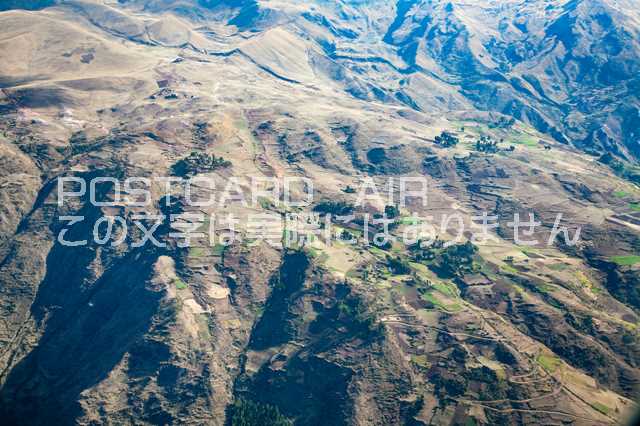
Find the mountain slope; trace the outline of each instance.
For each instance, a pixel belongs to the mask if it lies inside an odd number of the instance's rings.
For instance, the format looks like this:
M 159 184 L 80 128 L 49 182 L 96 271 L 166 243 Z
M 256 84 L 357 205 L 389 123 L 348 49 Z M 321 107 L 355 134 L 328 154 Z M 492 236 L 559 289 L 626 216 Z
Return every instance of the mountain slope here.
M 640 381 L 640 225 L 640 191 L 619 168 L 634 168 L 638 15 L 631 2 L 565 2 L 315 1 L 131 1 L 115 3 L 73 0 L 37 11 L 11 10 L 0 13 L 0 200 L 0 417 L 11 423 L 59 424 L 287 424 L 617 424 L 634 407 Z M 321 237 L 290 250 L 252 242 L 249 215 L 292 213 L 274 198 L 251 204 L 190 206 L 183 191 L 153 182 L 149 206 L 95 206 L 87 195 L 58 205 L 56 179 L 60 177 L 206 177 L 222 189 L 233 175 L 250 199 L 251 175 L 264 178 L 305 177 L 314 182 L 314 203 L 300 212 L 353 210 L 356 215 L 394 213 L 400 222 L 390 233 L 399 239 L 419 219 L 434 224 L 438 242 L 429 247 L 370 244 L 358 223 L 332 223 L 338 237 L 361 237 L 356 245 Z M 155 236 L 164 246 L 135 246 L 141 235 L 133 216 L 145 212 L 157 215 L 183 214 L 237 215 L 239 240 L 227 247 L 209 241 L 210 219 L 189 248 L 178 247 L 169 222 L 160 222 Z M 414 200 L 404 209 L 392 202 L 377 199 L 356 207 L 358 183 L 370 177 L 380 184 L 403 176 L 423 176 L 430 187 L 427 207 Z M 131 233 L 121 244 L 66 247 L 57 239 L 68 215 L 86 216 L 66 234 L 72 240 L 90 239 L 101 216 L 121 216 Z M 501 218 L 489 241 L 468 242 L 469 231 L 454 245 L 458 222 L 470 230 L 484 212 Z M 511 225 L 515 213 L 534 214 L 542 222 L 532 236 L 540 245 L 516 244 Z M 578 245 L 546 244 L 559 213 L 570 229 L 583 228 Z M 106 184 L 98 192 L 109 200 L 115 196 Z M 441 142 L 447 134 L 459 141 L 451 147 Z M 198 186 L 198 195 L 220 195 Z M 612 154 L 606 162 L 594 152 Z M 442 227 L 443 218 L 458 218 Z

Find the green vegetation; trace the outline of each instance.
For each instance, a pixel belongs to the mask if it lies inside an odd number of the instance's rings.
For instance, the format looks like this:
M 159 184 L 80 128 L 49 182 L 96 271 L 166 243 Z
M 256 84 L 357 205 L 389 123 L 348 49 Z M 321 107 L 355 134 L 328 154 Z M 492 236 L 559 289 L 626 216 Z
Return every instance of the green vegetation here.
M 421 298 L 426 302 L 427 302 L 434 308 L 444 308 L 444 306 L 441 301 L 436 298 L 433 294 L 432 292 L 426 292 L 422 294 L 421 293 Z
M 498 142 L 494 140 L 489 136 L 482 135 L 475 143 L 475 149 L 479 152 L 490 153 L 494 153 L 498 152 Z
M 374 313 L 370 311 L 368 305 L 360 298 L 356 296 L 350 295 L 335 305 L 333 310 L 336 323 L 336 328 L 343 326 L 355 335 L 365 338 L 375 338 L 380 336 L 382 331 L 382 326 L 378 321 Z
M 189 251 L 189 257 L 197 258 L 202 257 L 206 255 L 204 248 L 198 247 L 191 247 Z
M 428 275 L 429 273 L 429 269 L 424 265 L 420 263 L 413 262 L 409 262 L 409 264 L 417 275 L 423 277 Z
M 409 263 L 405 260 L 400 257 L 395 257 L 387 256 L 387 266 L 389 271 L 395 275 L 406 275 L 411 273 L 411 267 Z
M 357 240 L 357 236 L 352 233 L 354 232 L 351 232 L 345 229 L 342 229 L 341 233 L 340 231 L 340 241 L 347 242 Z
M 437 394 L 442 397 L 456 397 L 464 394 L 468 386 L 467 380 L 463 377 L 438 370 L 432 375 L 431 380 L 434 385 Z
M 537 359 L 538 364 L 542 366 L 547 372 L 552 373 L 556 371 L 561 364 L 560 359 L 554 356 L 539 355 Z
M 640 263 L 640 256 L 636 255 L 625 255 L 621 256 L 617 256 L 611 257 L 611 260 L 619 266 L 632 266 L 636 264 Z
M 313 211 L 317 213 L 324 214 L 331 214 L 337 216 L 346 216 L 352 213 L 354 209 L 354 206 L 343 201 L 323 200 L 314 206 Z
M 445 310 L 450 313 L 455 313 L 459 312 L 463 310 L 463 306 L 461 304 L 457 303 L 453 303 L 445 306 Z
M 468 417 L 465 422 L 465 426 L 475 426 L 478 424 L 475 418 L 471 417 Z
M 506 273 L 514 275 L 516 275 L 520 272 L 512 266 L 507 264 L 500 266 L 500 271 Z
M 265 210 L 270 210 L 274 208 L 275 208 L 275 206 L 273 202 L 269 199 L 264 197 L 258 197 L 258 202 L 261 208 Z
M 175 278 L 173 282 L 177 289 L 180 290 L 187 289 L 188 287 L 188 286 L 185 282 L 178 278 Z
M 386 252 L 377 247 L 373 246 L 369 247 L 369 252 L 374 255 L 378 257 L 385 257 L 387 256 Z
M 501 129 L 509 128 L 513 127 L 517 121 L 513 118 L 508 119 L 505 117 L 500 117 L 500 119 L 494 122 L 488 124 L 489 129 L 490 128 L 503 128 Z
M 445 131 L 443 131 L 440 135 L 435 137 L 435 143 L 445 148 L 453 147 L 459 143 L 459 138 L 458 138 L 449 132 Z
M 640 212 L 640 203 L 631 203 L 630 205 L 629 203 L 629 208 L 634 211 Z
M 385 214 L 388 218 L 392 219 L 397 218 L 400 214 L 400 213 L 397 207 L 391 205 L 387 205 L 386 207 L 385 205 Z
M 533 289 L 543 294 L 547 294 L 554 291 L 555 289 L 553 286 L 546 283 L 534 283 L 534 285 Z
M 416 226 L 414 225 L 419 225 L 421 222 L 420 218 L 412 217 L 410 216 L 406 216 L 408 217 L 403 217 L 398 220 L 398 223 L 404 225 L 411 225 Z
M 222 244 L 216 244 L 212 249 L 212 255 L 215 256 L 221 256 L 223 255 L 226 248 L 226 246 Z
M 450 356 L 454 360 L 458 363 L 463 364 L 465 364 L 469 356 L 467 351 L 464 347 L 460 345 L 456 345 L 453 349 Z
M 453 297 L 458 297 L 458 295 L 454 287 L 440 282 L 435 282 L 437 283 L 432 283 L 432 287 L 434 288 L 441 293 L 446 296 Z
M 261 350 L 290 341 L 296 335 L 296 326 L 289 318 L 289 307 L 296 293 L 302 289 L 306 278 L 307 270 L 310 265 L 310 260 L 307 253 L 302 250 L 287 250 L 284 254 L 279 269 L 270 276 L 269 284 L 272 289 L 271 294 L 265 306 L 264 312 L 254 327 L 249 345 L 256 350 Z
M 230 426 L 257 426 L 261 425 L 280 426 L 289 426 L 294 423 L 282 415 L 277 407 L 267 404 L 251 401 L 246 399 L 240 398 L 230 407 Z
M 605 415 L 607 415 L 610 413 L 611 409 L 607 406 L 601 403 L 596 402 L 590 405 L 596 410 Z
M 421 299 L 429 304 L 431 309 L 435 308 L 447 312 L 454 313 L 458 312 L 462 310 L 462 306 L 457 303 L 449 304 L 445 304 L 434 295 L 432 291 L 427 291 L 421 293 Z
M 386 156 L 386 152 L 384 148 L 373 148 L 367 152 L 367 158 L 370 163 L 375 164 L 380 164 L 384 162 L 387 158 Z
M 503 380 L 504 372 L 499 372 L 483 365 L 482 367 L 470 369 L 464 372 L 464 376 L 470 381 L 476 382 L 477 385 L 480 385 L 479 396 L 481 400 L 494 400 L 506 398 L 506 382 Z
M 192 151 L 189 156 L 178 161 L 172 166 L 172 171 L 175 176 L 187 177 L 202 173 L 210 172 L 220 168 L 224 168 L 232 166 L 231 162 L 225 160 L 221 157 L 218 158 L 214 155 L 201 152 Z
M 209 249 L 209 247 L 191 247 L 189 251 L 189 257 L 195 258 L 199 258 L 204 257 L 209 255 L 219 257 L 223 255 L 225 248 L 225 246 L 221 244 L 217 244 Z
M 499 342 L 495 349 L 495 356 L 498 361 L 504 364 L 511 365 L 517 365 L 517 359 L 512 353 L 503 343 Z
M 513 141 L 510 141 L 515 144 L 520 145 L 531 147 L 537 147 L 538 145 L 538 141 L 537 139 L 530 136 L 526 136 L 528 137 L 511 140 Z
M 443 250 L 440 255 L 440 259 L 436 267 L 436 272 L 441 275 L 447 277 L 459 277 L 463 275 L 474 271 L 473 257 L 478 251 L 477 247 L 470 242 L 450 246 Z
M 310 257 L 316 259 L 317 259 L 321 256 L 323 252 L 314 248 L 310 246 L 306 246 L 305 249 Z
M 442 278 L 450 278 L 461 277 L 466 274 L 474 272 L 478 269 L 478 265 L 473 262 L 478 250 L 476 246 L 470 242 L 452 245 L 445 248 L 442 240 L 436 240 L 430 247 L 421 247 L 420 243 L 414 245 L 409 248 L 412 253 L 412 258 L 413 262 L 425 264 Z
M 415 364 L 423 368 L 428 369 L 430 366 L 426 355 L 412 355 L 411 357 L 411 361 Z
M 596 331 L 593 319 L 590 315 L 582 314 L 583 315 L 575 314 L 567 311 L 564 315 L 565 320 L 573 327 L 578 330 L 586 334 L 594 335 Z
M 613 196 L 617 198 L 624 198 L 629 196 L 630 194 L 624 191 L 620 190 L 613 192 Z
M 586 275 L 585 273 L 581 271 L 577 271 L 576 273 L 576 277 L 581 286 L 591 289 L 593 288 L 593 285 L 591 281 Z

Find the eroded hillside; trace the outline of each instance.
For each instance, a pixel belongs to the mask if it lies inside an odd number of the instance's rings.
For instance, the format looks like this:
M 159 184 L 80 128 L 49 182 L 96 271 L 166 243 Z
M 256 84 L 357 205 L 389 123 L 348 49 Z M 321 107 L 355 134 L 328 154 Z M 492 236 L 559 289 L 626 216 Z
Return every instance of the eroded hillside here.
M 633 183 L 637 141 L 637 12 L 624 2 L 529 2 L 364 2 L 135 2 L 68 1 L 36 11 L 11 10 L 0 13 L 0 163 L 0 416 L 15 424 L 202 424 L 236 424 L 257 419 L 265 424 L 614 424 L 635 407 L 639 381 L 640 189 Z M 298 213 L 351 210 L 355 215 L 393 213 L 398 224 L 390 232 L 399 239 L 410 226 L 429 217 L 436 225 L 454 214 L 460 221 L 436 229 L 433 245 L 366 244 L 360 223 L 332 223 L 338 239 L 320 238 L 288 249 L 247 240 L 249 215 L 292 213 L 277 200 L 262 199 L 255 205 L 192 206 L 181 193 L 153 183 L 150 206 L 98 207 L 86 196 L 58 204 L 56 179 L 62 176 L 130 178 L 202 177 L 222 187 L 233 177 L 250 194 L 252 176 L 280 179 L 290 176 L 314 181 L 315 202 Z M 163 245 L 135 247 L 141 231 L 133 225 L 136 213 L 237 215 L 239 240 L 227 247 L 202 237 L 185 249 L 172 240 L 173 225 L 164 220 L 154 234 Z M 380 184 L 402 176 L 423 176 L 428 182 L 428 205 L 415 202 L 403 208 L 381 200 L 357 206 L 359 184 L 367 177 Z M 72 241 L 91 237 L 95 221 L 106 215 L 120 215 L 135 232 L 120 245 L 90 243 L 77 247 L 65 247 L 58 238 L 69 215 L 86 217 L 66 234 Z M 460 223 L 469 231 L 484 211 L 501 219 L 490 240 L 468 242 L 468 231 L 453 245 Z M 518 245 L 508 222 L 533 212 L 541 224 L 532 236 L 540 245 Z M 559 213 L 571 231 L 582 228 L 578 245 L 547 241 Z

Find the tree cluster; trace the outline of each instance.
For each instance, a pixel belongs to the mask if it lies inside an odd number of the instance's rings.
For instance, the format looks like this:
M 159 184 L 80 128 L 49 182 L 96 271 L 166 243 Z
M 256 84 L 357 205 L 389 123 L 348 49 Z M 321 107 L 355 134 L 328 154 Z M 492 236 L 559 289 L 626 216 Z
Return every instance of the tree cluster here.
M 453 147 L 459 143 L 459 138 L 450 133 L 446 131 L 442 131 L 441 135 L 435 137 L 435 143 L 445 148 Z
M 476 141 L 475 148 L 478 152 L 491 153 L 495 153 L 499 151 L 498 145 L 498 141 L 493 140 L 490 136 L 483 135 Z
M 193 151 L 187 157 L 180 160 L 173 165 L 172 168 L 174 175 L 183 177 L 203 173 L 210 172 L 220 168 L 230 167 L 233 164 L 221 157 L 214 156 L 216 155 Z
M 237 426 L 271 425 L 276 426 L 289 426 L 293 424 L 292 422 L 281 414 L 277 407 L 267 404 L 260 403 L 241 398 L 234 403 L 230 410 L 230 426 Z
M 350 214 L 354 211 L 354 206 L 343 201 L 323 200 L 314 206 L 313 211 L 317 213 L 324 214 L 330 214 L 334 216 L 346 216 Z

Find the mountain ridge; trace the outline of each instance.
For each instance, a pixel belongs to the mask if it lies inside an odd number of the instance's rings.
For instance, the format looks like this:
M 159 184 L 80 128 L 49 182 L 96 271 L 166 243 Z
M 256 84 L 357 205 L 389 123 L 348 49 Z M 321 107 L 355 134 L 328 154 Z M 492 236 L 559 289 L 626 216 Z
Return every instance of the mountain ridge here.
M 0 15 L 0 177 L 0 419 L 25 424 L 225 424 L 374 425 L 397 424 L 619 424 L 636 405 L 640 381 L 640 196 L 635 170 L 637 18 L 632 2 L 552 1 L 519 2 L 367 1 L 210 1 L 136 0 L 121 2 L 73 0 L 35 11 L 9 10 Z M 256 239 L 249 219 L 257 214 L 284 218 L 293 213 L 319 215 L 327 232 L 288 248 Z M 93 204 L 89 193 L 59 202 L 56 189 L 60 176 L 88 181 L 96 177 L 150 179 L 148 202 L 143 208 L 124 201 L 105 183 L 97 185 L 98 198 L 113 202 L 110 207 Z M 312 181 L 315 195 L 311 205 L 292 210 L 277 195 L 252 197 L 253 175 L 275 185 L 287 177 Z M 428 187 L 428 203 L 399 203 L 399 179 L 409 176 L 422 178 Z M 231 180 L 253 203 L 228 202 L 198 207 L 189 202 L 191 195 L 217 198 Z M 363 220 L 394 217 L 389 231 L 395 242 L 378 246 L 365 235 Z M 143 235 L 136 217 L 143 213 L 162 217 L 154 235 L 163 246 L 136 246 Z M 184 222 L 169 219 L 185 213 L 201 233 L 185 248 L 171 236 Z M 128 236 L 119 244 L 103 243 L 104 217 L 115 217 Z M 405 244 L 400 239 L 418 224 L 432 225 L 432 244 Z M 359 203 L 359 187 L 372 179 L 385 195 Z M 188 196 L 178 183 L 167 190 L 163 179 L 202 179 Z M 498 218 L 487 240 L 475 238 L 483 216 Z M 228 245 L 220 243 L 233 225 L 219 222 L 230 214 L 237 218 L 237 240 Z M 531 235 L 512 224 L 533 216 L 540 224 Z M 131 201 L 141 194 L 123 184 L 121 194 Z M 568 239 L 552 236 L 558 223 L 567 227 Z M 88 242 L 75 248 L 62 244 L 63 239 Z M 346 213 L 357 217 L 351 224 L 335 218 Z M 276 232 L 275 240 L 283 244 L 291 233 Z M 80 215 L 85 220 L 69 226 L 68 217 Z

